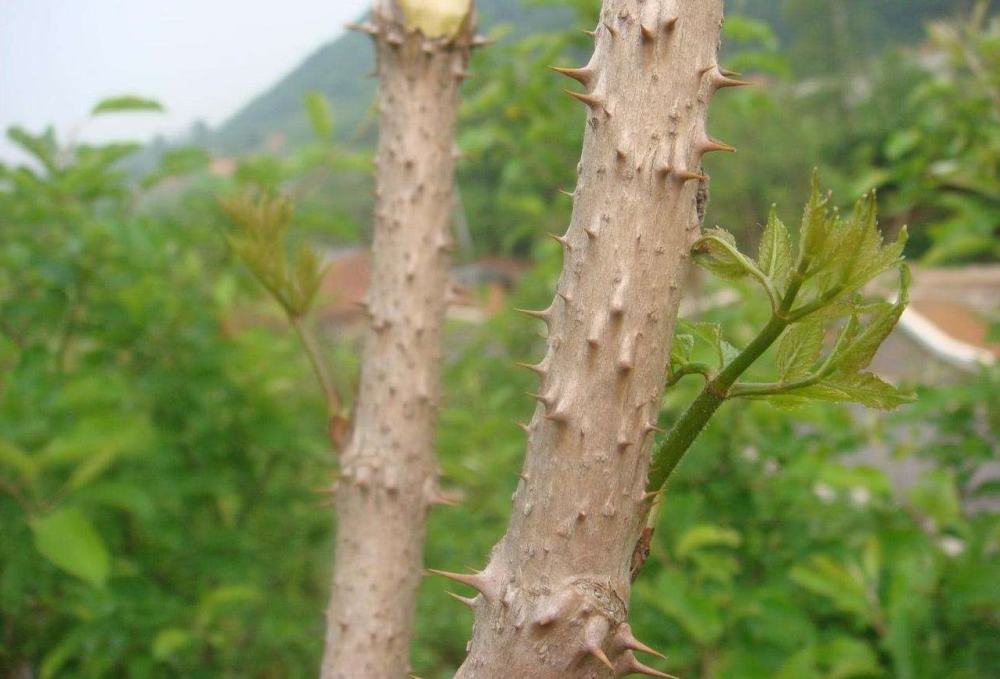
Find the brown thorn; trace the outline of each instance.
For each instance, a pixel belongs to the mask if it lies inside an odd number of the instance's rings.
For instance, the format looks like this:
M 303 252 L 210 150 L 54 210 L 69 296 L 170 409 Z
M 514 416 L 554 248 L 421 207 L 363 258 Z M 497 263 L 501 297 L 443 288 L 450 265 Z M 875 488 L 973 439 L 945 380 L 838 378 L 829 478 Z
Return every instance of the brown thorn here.
M 731 153 L 735 153 L 737 150 L 735 147 L 720 141 L 710 138 L 708 138 L 706 142 L 701 145 L 700 148 L 703 152 L 709 152 L 718 151 Z
M 600 648 L 595 646 L 596 647 L 589 648 L 588 652 L 596 658 L 603 664 L 613 671 L 615 671 L 614 665 L 610 661 L 604 651 Z
M 551 70 L 562 75 L 572 78 L 576 80 L 585 86 L 589 86 L 593 79 L 594 72 L 588 68 L 569 68 L 549 66 Z
M 640 32 L 641 38 L 643 42 L 653 42 L 656 37 L 656 32 L 652 29 L 648 27 L 644 24 L 640 23 Z
M 726 76 L 719 74 L 717 78 L 713 78 L 712 82 L 714 89 L 720 89 L 730 87 L 737 87 L 750 86 L 752 83 L 745 81 L 726 77 Z
M 551 233 L 547 233 L 548 237 L 554 240 L 559 243 L 568 250 L 572 250 L 573 249 L 572 245 L 569 240 L 565 236 L 561 236 L 557 234 Z
M 699 173 L 688 170 L 685 170 L 674 173 L 682 182 L 686 182 L 692 180 L 696 180 L 703 181 L 708 179 L 707 176 Z
M 480 575 L 455 573 L 433 569 L 426 569 L 431 573 L 450 579 L 473 588 L 480 592 L 487 597 L 487 590 L 484 578 Z
M 514 311 L 548 322 L 550 315 L 550 309 L 540 310 L 534 310 L 515 308 Z
M 604 109 L 602 100 L 596 96 L 564 89 L 564 91 L 570 96 L 582 102 L 592 109 Z
M 606 21 L 603 21 L 602 24 L 608 31 L 612 38 L 617 38 L 618 32 L 611 24 Z
M 516 366 L 530 370 L 535 373 L 543 376 L 547 374 L 547 370 L 540 364 L 531 364 L 520 362 L 516 362 Z
M 635 651 L 639 651 L 651 654 L 665 660 L 666 656 L 638 640 L 634 635 L 629 625 L 626 623 L 621 625 L 617 634 L 618 639 L 624 647 Z
M 629 661 L 626 667 L 629 673 L 635 673 L 644 674 L 648 676 L 664 678 L 665 679 L 678 679 L 678 677 L 659 671 L 640 662 L 632 656 L 628 659 Z
M 466 597 L 462 596 L 450 591 L 447 591 L 446 594 L 471 609 L 475 609 L 475 598 Z

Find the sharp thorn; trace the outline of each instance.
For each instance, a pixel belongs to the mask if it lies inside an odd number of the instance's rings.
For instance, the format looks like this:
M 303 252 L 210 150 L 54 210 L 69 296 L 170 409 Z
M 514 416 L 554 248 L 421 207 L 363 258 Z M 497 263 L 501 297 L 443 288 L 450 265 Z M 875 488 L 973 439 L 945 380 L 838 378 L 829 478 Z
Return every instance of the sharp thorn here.
M 528 424 L 519 421 L 515 421 L 515 423 L 520 429 L 526 433 L 530 433 L 530 428 Z
M 666 679 L 678 679 L 676 676 L 665 673 L 648 666 L 635 659 L 633 655 L 626 669 L 631 673 L 645 674 L 646 676 L 658 677 Z
M 557 234 L 551 233 L 547 233 L 548 237 L 554 240 L 559 243 L 568 250 L 572 250 L 573 248 L 569 240 L 565 236 L 561 236 Z
M 648 27 L 644 24 L 640 23 L 640 32 L 641 38 L 643 42 L 653 42 L 656 37 L 656 32 L 652 29 Z
M 563 195 L 574 199 L 575 195 L 573 192 L 570 192 L 560 188 L 559 192 Z
M 596 658 L 603 664 L 613 671 L 615 671 L 614 665 L 610 661 L 606 654 L 600 647 L 595 646 L 588 649 L 588 652 Z
M 720 141 L 710 138 L 708 138 L 705 142 L 700 145 L 700 150 L 703 152 L 709 152 L 718 151 L 732 153 L 738 151 L 735 147 Z
M 586 35 L 592 38 L 596 37 L 596 32 L 591 30 L 581 29 L 581 32 Z
M 631 650 L 644 652 L 665 659 L 666 656 L 638 640 L 634 635 L 629 625 L 626 623 L 619 628 L 617 635 L 618 639 L 624 647 Z
M 706 175 L 688 170 L 684 170 L 674 173 L 683 183 L 692 180 L 696 180 L 703 181 L 709 179 Z
M 720 73 L 717 77 L 712 80 L 713 87 L 716 89 L 720 89 L 730 87 L 739 87 L 748 86 L 752 84 L 751 82 L 730 78 L 725 76 Z
M 455 573 L 433 569 L 428 569 L 428 572 L 450 579 L 473 588 L 480 592 L 487 597 L 486 584 L 482 576 L 477 574 L 467 574 Z
M 600 98 L 595 96 L 570 90 L 564 90 L 568 95 L 582 102 L 592 109 L 603 109 L 603 104 Z
M 674 29 L 678 21 L 678 16 L 672 16 L 664 21 L 664 28 L 666 31 L 670 31 Z
M 534 310 L 515 308 L 514 311 L 548 322 L 551 314 L 550 309 L 540 310 Z
M 551 70 L 562 75 L 572 78 L 576 80 L 585 86 L 589 86 L 593 79 L 594 73 L 590 68 L 569 68 L 549 66 Z
M 471 609 L 475 609 L 475 598 L 466 597 L 462 596 L 450 591 L 447 591 L 446 594 Z
M 611 24 L 606 21 L 602 22 L 602 24 L 608 31 L 612 38 L 617 38 L 618 32 Z
M 517 362 L 516 365 L 523 368 L 530 370 L 541 376 L 547 375 L 547 370 L 540 364 L 530 364 L 521 362 Z
M 722 75 L 728 77 L 737 77 L 743 75 L 739 72 L 734 71 L 726 69 L 720 67 L 719 70 Z

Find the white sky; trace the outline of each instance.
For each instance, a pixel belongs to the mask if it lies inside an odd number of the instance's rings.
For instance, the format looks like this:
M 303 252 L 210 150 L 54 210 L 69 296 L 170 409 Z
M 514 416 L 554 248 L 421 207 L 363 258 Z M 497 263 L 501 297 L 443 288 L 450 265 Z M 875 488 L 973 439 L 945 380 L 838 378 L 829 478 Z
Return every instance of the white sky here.
M 127 93 L 156 98 L 168 108 L 167 114 L 116 115 L 88 123 L 80 136 L 93 139 L 147 139 L 157 133 L 172 134 L 184 130 L 198 118 L 217 125 L 254 96 L 271 85 L 317 48 L 341 32 L 344 23 L 359 17 L 371 0 L 0 0 L 0 161 L 17 158 L 6 138 L 6 129 L 14 123 L 38 132 L 51 122 L 62 135 L 79 126 L 95 102 L 103 98 Z

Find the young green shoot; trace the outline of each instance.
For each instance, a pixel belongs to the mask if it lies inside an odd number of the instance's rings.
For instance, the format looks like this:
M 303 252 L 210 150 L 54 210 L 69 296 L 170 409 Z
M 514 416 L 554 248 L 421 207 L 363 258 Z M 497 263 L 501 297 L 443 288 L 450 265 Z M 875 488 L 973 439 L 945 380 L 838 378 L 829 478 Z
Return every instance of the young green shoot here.
M 877 409 L 892 409 L 913 399 L 865 369 L 898 321 L 908 302 L 909 271 L 901 256 L 906 238 L 905 228 L 893 243 L 884 244 L 877 226 L 875 193 L 863 195 L 848 219 L 828 207 L 829 197 L 821 194 L 814 175 L 811 195 L 804 211 L 797 252 L 794 256 L 791 234 L 772 209 L 755 261 L 740 252 L 732 235 L 721 229 L 711 229 L 693 247 L 694 260 L 703 268 L 729 281 L 749 277 L 761 285 L 771 304 L 770 318 L 750 343 L 740 351 L 724 341 L 718 324 L 680 322 L 671 353 L 667 382 L 671 386 L 687 375 L 698 374 L 705 380 L 704 388 L 654 449 L 647 489 L 651 494 L 659 491 L 716 410 L 726 401 L 735 398 L 766 399 L 776 403 L 797 404 L 812 401 L 856 402 Z M 860 292 L 872 279 L 895 267 L 899 271 L 900 287 L 896 301 L 865 303 Z M 776 343 L 776 380 L 769 382 L 742 382 L 739 378 Z M 717 366 L 691 361 L 697 340 L 710 345 L 717 355 Z M 827 333 L 835 330 L 835 339 L 824 355 Z

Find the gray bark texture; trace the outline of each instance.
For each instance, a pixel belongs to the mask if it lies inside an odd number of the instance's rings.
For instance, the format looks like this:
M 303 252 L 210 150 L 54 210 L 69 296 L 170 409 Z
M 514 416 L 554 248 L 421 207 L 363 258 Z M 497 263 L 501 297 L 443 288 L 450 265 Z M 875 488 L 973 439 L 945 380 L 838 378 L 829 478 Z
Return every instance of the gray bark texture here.
M 707 189 L 700 162 L 705 152 L 732 149 L 711 139 L 706 132 L 707 107 L 717 89 L 742 84 L 726 76 L 716 62 L 723 16 L 722 0 L 604 0 L 591 61 L 581 69 L 556 69 L 581 83 L 585 91 L 570 93 L 587 107 L 586 128 L 570 227 L 560 239 L 566 260 L 552 304 L 534 315 L 548 326 L 547 354 L 535 367 L 540 381 L 521 480 L 516 489 L 509 527 L 483 571 L 472 575 L 446 574 L 480 592 L 470 603 L 476 616 L 469 654 L 456 676 L 460 679 L 605 679 L 634 673 L 668 676 L 636 659 L 634 651 L 650 651 L 632 636 L 628 623 L 631 566 L 652 501 L 646 493 L 647 472 L 665 378 L 665 370 L 692 243 L 699 236 Z
M 369 23 L 356 27 L 374 37 L 378 60 L 380 128 L 377 153 L 372 280 L 367 302 L 370 322 L 362 354 L 361 375 L 353 428 L 341 458 L 335 497 L 337 524 L 334 567 L 322 679 L 401 679 L 407 675 L 415 594 L 423 572 L 422 557 L 427 511 L 438 499 L 438 470 L 432 445 L 439 391 L 440 340 L 449 275 L 450 229 L 455 165 L 454 136 L 459 84 L 464 75 L 472 40 L 471 15 L 455 37 L 431 38 L 408 28 L 395 0 L 383 0 L 375 5 Z

